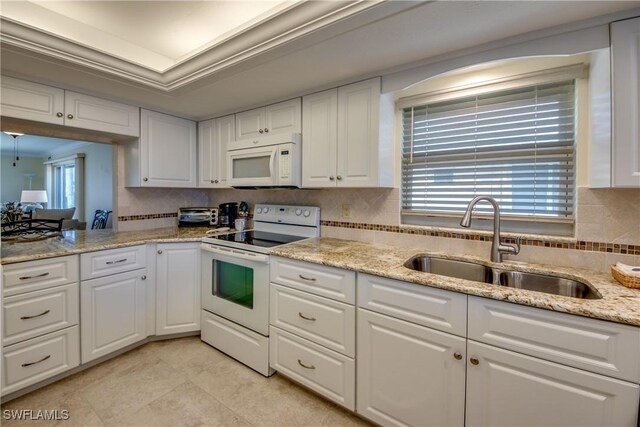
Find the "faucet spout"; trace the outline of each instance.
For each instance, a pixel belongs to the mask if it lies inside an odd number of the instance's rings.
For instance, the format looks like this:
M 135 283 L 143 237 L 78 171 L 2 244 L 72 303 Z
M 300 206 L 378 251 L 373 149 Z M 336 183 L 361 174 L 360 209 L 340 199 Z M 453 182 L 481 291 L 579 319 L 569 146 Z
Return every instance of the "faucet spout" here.
M 485 196 L 477 196 L 470 201 L 464 214 L 460 222 L 460 226 L 467 228 L 471 227 L 471 221 L 473 209 L 478 202 L 483 201 L 489 202 L 493 208 L 493 236 L 491 250 L 491 261 L 496 262 L 502 262 L 502 253 L 510 253 L 515 255 L 519 253 L 520 249 L 520 239 L 518 239 L 515 246 L 506 245 L 501 243 L 500 230 L 500 209 L 497 201 L 493 198 Z

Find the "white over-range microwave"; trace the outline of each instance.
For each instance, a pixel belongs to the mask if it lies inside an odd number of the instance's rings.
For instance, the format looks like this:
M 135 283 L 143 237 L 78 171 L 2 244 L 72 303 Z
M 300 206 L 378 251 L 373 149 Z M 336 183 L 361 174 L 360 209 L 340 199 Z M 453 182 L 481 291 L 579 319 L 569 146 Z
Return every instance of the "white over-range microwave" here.
M 229 180 L 230 185 L 237 188 L 278 187 L 300 187 L 301 181 L 301 134 L 287 134 L 287 138 L 271 138 L 263 142 L 256 142 L 256 146 L 249 148 L 232 149 L 227 151 L 227 157 Z

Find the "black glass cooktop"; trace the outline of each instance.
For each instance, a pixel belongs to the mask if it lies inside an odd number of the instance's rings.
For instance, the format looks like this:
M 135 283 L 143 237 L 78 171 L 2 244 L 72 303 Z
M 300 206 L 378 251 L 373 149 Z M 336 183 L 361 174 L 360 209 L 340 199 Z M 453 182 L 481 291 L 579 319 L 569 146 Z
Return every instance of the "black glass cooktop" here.
M 235 233 L 211 236 L 213 239 L 266 248 L 269 248 L 305 239 L 305 237 L 259 231 L 250 230 Z

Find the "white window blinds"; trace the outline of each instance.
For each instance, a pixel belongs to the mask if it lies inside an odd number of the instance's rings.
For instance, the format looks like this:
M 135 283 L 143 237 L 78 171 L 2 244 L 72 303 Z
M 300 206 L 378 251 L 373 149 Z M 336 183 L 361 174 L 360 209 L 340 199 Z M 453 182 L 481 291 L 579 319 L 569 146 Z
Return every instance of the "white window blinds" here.
M 574 213 L 575 139 L 575 80 L 521 87 L 404 108 L 402 112 L 403 125 L 402 146 L 402 214 L 440 214 L 464 212 L 468 202 L 474 197 L 481 195 L 495 197 L 506 215 L 562 220 L 572 220 Z M 480 212 L 492 212 L 489 205 L 480 204 L 475 208 Z

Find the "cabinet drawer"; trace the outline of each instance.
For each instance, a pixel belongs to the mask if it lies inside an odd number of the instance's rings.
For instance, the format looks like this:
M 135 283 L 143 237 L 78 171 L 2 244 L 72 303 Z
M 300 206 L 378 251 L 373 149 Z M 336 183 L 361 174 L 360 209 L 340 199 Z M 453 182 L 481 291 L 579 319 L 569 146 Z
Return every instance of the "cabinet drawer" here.
M 61 329 L 78 324 L 79 314 L 79 288 L 77 283 L 71 284 L 4 298 L 3 302 L 4 318 L 3 345 L 5 346 Z
M 608 376 L 638 383 L 640 379 L 640 363 L 637 356 L 640 352 L 640 328 L 529 307 L 476 297 L 469 297 L 469 318 L 474 320 L 469 325 L 469 339 L 485 343 Z
M 442 331 L 461 336 L 466 336 L 467 311 L 467 295 L 415 284 L 364 274 L 358 274 L 358 306 L 376 312 Z
M 282 258 L 275 257 L 271 257 L 271 263 L 270 276 L 272 282 L 288 286 L 332 299 L 352 304 L 355 304 L 355 272 L 327 266 Z
M 53 333 L 3 348 L 2 394 L 7 394 L 54 376 L 79 365 L 79 348 L 78 325 Z
M 303 337 L 351 357 L 355 357 L 355 308 L 356 307 L 275 284 L 271 284 L 270 297 L 270 324 Z
M 4 297 L 15 295 L 22 293 L 66 284 L 78 281 L 79 272 L 77 255 L 70 255 L 72 256 L 59 257 L 13 264 L 3 266 L 3 284 L 4 288 L 3 293 Z
M 270 363 L 272 368 L 317 392 L 331 400 L 351 410 L 355 409 L 355 361 L 347 357 L 304 339 L 274 327 L 270 327 Z
M 81 254 L 81 280 L 87 280 L 123 272 L 130 271 L 146 267 L 146 245 L 136 246 Z

